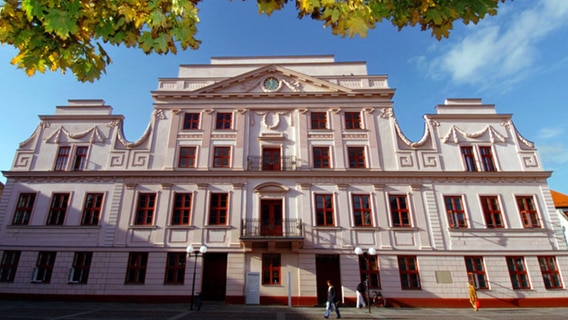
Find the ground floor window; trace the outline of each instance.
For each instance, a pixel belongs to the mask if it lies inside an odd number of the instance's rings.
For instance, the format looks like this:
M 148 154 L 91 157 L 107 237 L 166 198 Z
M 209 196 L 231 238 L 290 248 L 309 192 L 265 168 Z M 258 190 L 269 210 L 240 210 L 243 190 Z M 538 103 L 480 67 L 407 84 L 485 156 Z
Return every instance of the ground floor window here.
M 0 282 L 13 282 L 14 280 L 20 256 L 20 251 L 5 251 L 2 256 L 2 260 L 0 262 Z
M 401 279 L 401 289 L 421 289 L 420 279 L 416 256 L 399 256 L 398 259 L 400 279 Z
M 281 258 L 279 254 L 263 254 L 262 259 L 262 284 L 281 284 Z
M 525 264 L 524 257 L 508 257 L 506 258 L 513 289 L 530 289 L 530 283 L 528 273 Z
M 488 289 L 488 283 L 486 278 L 486 274 L 484 266 L 484 262 L 483 257 L 477 256 L 465 256 L 465 262 L 468 278 L 469 281 L 473 281 L 474 285 L 476 289 Z
M 548 289 L 553 289 L 562 288 L 562 283 L 555 257 L 553 256 L 539 256 L 538 259 L 545 286 Z
M 147 266 L 148 258 L 148 253 L 144 252 L 131 252 L 129 256 L 126 275 L 125 284 L 144 284 Z
M 164 284 L 178 284 L 180 285 L 184 284 L 185 273 L 186 263 L 186 253 L 168 253 L 167 258 L 166 264 L 165 279 Z
M 371 289 L 381 289 L 380 274 L 379 275 L 378 257 L 375 255 L 367 255 L 367 259 L 363 256 L 359 255 L 359 264 L 360 278 L 362 283 L 367 283 L 367 270 L 370 278 L 369 287 Z

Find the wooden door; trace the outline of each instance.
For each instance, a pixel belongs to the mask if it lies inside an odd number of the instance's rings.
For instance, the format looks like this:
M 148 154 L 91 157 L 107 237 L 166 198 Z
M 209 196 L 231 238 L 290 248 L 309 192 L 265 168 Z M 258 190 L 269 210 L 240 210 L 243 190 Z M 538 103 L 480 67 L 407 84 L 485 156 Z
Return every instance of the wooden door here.
M 206 253 L 203 257 L 203 275 L 201 292 L 203 300 L 224 301 L 226 296 L 227 268 L 227 253 Z
M 283 232 L 282 219 L 282 199 L 272 200 L 263 199 L 265 200 L 261 200 L 261 236 L 282 236 Z

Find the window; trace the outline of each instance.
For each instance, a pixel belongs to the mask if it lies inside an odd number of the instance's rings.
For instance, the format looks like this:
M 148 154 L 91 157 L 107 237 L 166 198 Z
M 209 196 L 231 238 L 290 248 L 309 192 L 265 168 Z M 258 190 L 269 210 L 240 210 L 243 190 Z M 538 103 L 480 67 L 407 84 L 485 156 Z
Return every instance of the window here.
M 316 210 L 316 226 L 334 226 L 334 213 L 333 194 L 315 194 Z
M 64 146 L 66 147 L 59 147 L 59 148 L 56 161 L 54 170 L 57 171 L 62 171 L 66 169 L 70 151 L 70 147 L 68 146 Z
M 530 289 L 530 284 L 528 274 L 525 266 L 524 257 L 508 257 L 506 258 L 513 289 Z
M 470 172 L 474 172 L 478 171 L 477 168 L 473 151 L 473 147 L 469 146 L 462 146 L 461 148 L 461 152 L 463 157 L 466 169 L 466 171 Z
M 496 170 L 493 159 L 492 150 L 490 146 L 480 146 L 479 149 L 481 160 L 482 165 L 484 171 L 496 171 Z
M 389 198 L 391 213 L 393 227 L 410 227 L 411 225 L 410 218 L 410 214 L 408 205 L 407 196 L 405 195 L 390 195 Z
M 399 256 L 398 258 L 399 270 L 401 282 L 401 289 L 421 289 L 420 279 L 419 274 L 416 257 L 414 256 Z
M 360 129 L 362 128 L 361 123 L 361 116 L 359 112 L 345 112 L 345 125 L 346 129 Z
M 521 218 L 524 228 L 540 228 L 542 227 L 540 223 L 539 217 L 535 206 L 534 201 L 532 196 L 517 196 L 516 199 Z
M 156 195 L 155 193 L 140 193 L 138 199 L 138 203 L 136 215 L 135 220 L 135 225 L 149 225 L 153 224 L 154 210 L 155 209 Z
M 14 282 L 15 276 L 17 269 L 21 252 L 19 251 L 4 251 L 2 258 L 0 262 L 0 282 Z
M 56 252 L 49 252 L 45 251 L 43 252 L 39 252 L 38 256 L 32 277 L 32 283 L 48 283 L 50 282 L 54 264 L 56 256 Z
M 148 253 L 142 252 L 133 252 L 129 254 L 126 276 L 125 284 L 144 284 L 148 260 Z
M 232 127 L 232 114 L 230 113 L 217 113 L 216 120 L 216 124 L 215 128 L 218 129 L 231 129 Z
M 482 196 L 480 198 L 486 224 L 488 228 L 504 228 L 504 225 L 500 208 L 498 200 L 496 196 Z
M 186 262 L 186 253 L 168 253 L 166 263 L 165 277 L 164 284 L 179 285 L 183 285 L 184 283 Z
M 372 212 L 370 202 L 370 197 L 367 195 L 352 195 L 352 200 L 355 226 L 372 226 Z
M 48 215 L 46 225 L 63 225 L 65 218 L 67 208 L 70 195 L 69 193 L 57 193 L 53 194 L 51 203 Z
M 381 287 L 380 276 L 378 264 L 378 256 L 374 255 L 367 255 L 367 260 L 364 256 L 360 255 L 359 258 L 359 269 L 361 282 L 366 283 L 367 277 L 367 269 L 369 274 L 370 280 L 369 289 L 380 289 Z
M 200 115 L 199 113 L 185 113 L 184 117 L 183 126 L 183 130 L 195 130 L 199 129 L 199 125 Z
M 311 129 L 327 129 L 327 114 L 324 112 L 312 112 L 311 115 Z
M 75 158 L 73 163 L 73 167 L 72 169 L 76 171 L 80 171 L 84 170 L 86 166 L 87 160 L 88 147 L 77 147 L 75 150 Z
M 87 284 L 89 274 L 92 257 L 92 252 L 76 252 L 74 256 L 72 267 L 69 275 L 68 282 L 70 283 Z
M 192 168 L 196 167 L 196 147 L 180 147 L 180 152 L 178 162 L 178 167 L 183 168 Z
M 189 225 L 190 221 L 191 210 L 192 204 L 192 193 L 176 193 L 174 196 L 174 205 L 172 218 L 171 223 L 173 225 Z
M 468 279 L 469 281 L 473 280 L 476 289 L 489 289 L 485 271 L 483 258 L 478 256 L 464 256 Z
M 281 284 L 281 259 L 279 254 L 262 254 L 262 284 Z
M 314 168 L 330 168 L 330 162 L 329 147 L 313 147 L 313 156 Z
M 366 168 L 365 160 L 364 147 L 348 147 L 348 156 L 349 168 Z
M 228 205 L 228 193 L 214 193 L 211 194 L 209 218 L 209 225 L 227 225 Z
M 87 226 L 88 225 L 98 225 L 100 217 L 102 207 L 103 197 L 103 193 L 87 193 L 86 195 L 84 207 L 81 221 L 81 225 Z
M 19 196 L 14 215 L 12 222 L 12 224 L 17 225 L 27 225 L 30 219 L 35 199 L 36 193 L 21 193 Z
M 448 220 L 449 226 L 452 228 L 467 228 L 467 223 L 464 209 L 462 204 L 462 200 L 461 196 L 445 196 L 444 199 Z
M 555 257 L 553 256 L 539 256 L 538 259 L 545 286 L 548 289 L 558 289 L 563 287 L 562 283 Z
M 230 167 L 230 147 L 214 147 L 214 152 L 213 167 L 218 168 L 226 168 Z

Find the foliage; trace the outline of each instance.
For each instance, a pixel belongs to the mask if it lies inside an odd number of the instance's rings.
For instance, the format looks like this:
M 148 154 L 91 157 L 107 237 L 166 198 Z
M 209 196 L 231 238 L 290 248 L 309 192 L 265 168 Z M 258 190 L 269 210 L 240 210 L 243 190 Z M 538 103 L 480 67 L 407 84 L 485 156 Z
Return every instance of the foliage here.
M 48 70 L 65 72 L 70 69 L 80 81 L 93 81 L 100 78 L 111 59 L 100 43 L 140 48 L 146 53 L 176 53 L 178 49 L 198 49 L 201 42 L 194 37 L 197 31 L 196 25 L 199 21 L 197 3 L 202 0 L 96 0 L 0 0 L 0 43 L 14 46 L 19 52 L 10 62 L 30 75 Z M 420 25 L 423 31 L 429 29 L 437 39 L 448 37 L 454 21 L 461 20 L 465 23 L 476 23 L 487 15 L 496 15 L 498 4 L 506 0 L 289 0 L 295 3 L 299 18 L 308 17 L 321 21 L 336 35 L 352 37 L 358 35 L 365 38 L 368 31 L 384 19 L 389 20 L 399 28 Z M 260 13 L 269 15 L 282 8 L 290 1 L 286 0 L 257 0 Z

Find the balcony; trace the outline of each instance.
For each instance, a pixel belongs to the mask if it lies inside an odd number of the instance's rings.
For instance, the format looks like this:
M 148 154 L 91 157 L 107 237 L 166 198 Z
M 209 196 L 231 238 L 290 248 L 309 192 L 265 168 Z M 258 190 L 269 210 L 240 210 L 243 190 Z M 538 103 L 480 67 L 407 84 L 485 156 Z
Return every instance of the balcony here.
M 242 219 L 241 234 L 240 240 L 244 243 L 246 248 L 265 248 L 272 249 L 277 247 L 280 248 L 289 248 L 296 249 L 300 248 L 304 240 L 302 220 L 300 219 L 289 219 L 285 221 L 256 219 Z
M 250 171 L 296 171 L 296 157 L 292 156 L 282 157 L 278 157 L 270 156 L 272 157 L 253 156 L 249 156 L 247 160 L 247 170 Z

